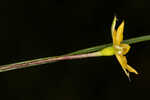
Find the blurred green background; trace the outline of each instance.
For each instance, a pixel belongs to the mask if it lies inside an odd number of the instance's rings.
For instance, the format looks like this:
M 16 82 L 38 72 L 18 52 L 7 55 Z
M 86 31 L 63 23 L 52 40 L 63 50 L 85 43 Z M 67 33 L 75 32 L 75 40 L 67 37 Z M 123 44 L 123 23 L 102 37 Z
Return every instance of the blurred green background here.
M 118 15 L 119 23 L 124 19 L 125 21 L 125 26 L 124 39 L 146 35 L 150 34 L 150 7 L 149 9 L 150 1 L 148 0 L 73 0 L 0 0 L 0 47 L 1 45 L 0 54 L 0 65 L 6 64 L 43 57 L 54 56 L 69 53 L 81 49 L 112 42 L 110 32 L 110 28 L 114 15 Z M 1 85 L 0 99 L 5 100 L 15 99 L 16 100 L 128 100 L 133 100 L 150 99 L 149 93 L 150 87 L 150 41 L 131 45 L 132 47 L 127 56 L 129 65 L 133 66 L 140 74 L 138 76 L 131 74 L 132 81 L 130 83 L 128 80 L 115 57 L 102 57 L 77 60 L 63 61 L 55 63 L 42 65 L 25 69 L 16 70 L 0 73 L 0 87 Z

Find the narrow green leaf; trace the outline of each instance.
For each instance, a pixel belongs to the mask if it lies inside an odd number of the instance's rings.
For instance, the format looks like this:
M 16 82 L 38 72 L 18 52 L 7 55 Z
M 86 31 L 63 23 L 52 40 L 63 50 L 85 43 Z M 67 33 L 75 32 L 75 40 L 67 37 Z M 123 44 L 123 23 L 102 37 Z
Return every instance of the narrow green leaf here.
M 93 52 L 100 50 L 104 48 L 112 45 L 112 43 L 107 43 L 109 44 L 100 45 L 89 48 L 80 50 L 67 54 L 68 55 L 72 55 L 81 54 Z M 145 35 L 147 36 L 142 36 L 133 38 L 126 40 L 123 41 L 123 43 L 132 44 L 146 41 L 150 40 L 150 35 Z

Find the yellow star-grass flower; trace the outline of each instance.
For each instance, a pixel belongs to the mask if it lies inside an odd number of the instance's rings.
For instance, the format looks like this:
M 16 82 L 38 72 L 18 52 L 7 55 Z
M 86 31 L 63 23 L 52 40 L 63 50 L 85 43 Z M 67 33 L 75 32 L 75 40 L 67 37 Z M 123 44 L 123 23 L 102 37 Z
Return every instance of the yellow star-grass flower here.
M 133 68 L 129 65 L 127 64 L 127 60 L 125 55 L 127 54 L 130 49 L 130 46 L 127 44 L 121 44 L 121 43 L 123 40 L 123 35 L 124 25 L 124 21 L 122 21 L 122 22 L 117 29 L 117 30 L 115 29 L 116 25 L 116 24 L 117 19 L 115 15 L 113 22 L 112 23 L 111 30 L 113 42 L 114 53 L 119 62 L 122 67 L 122 68 L 127 76 L 129 78 L 130 78 L 129 76 L 129 72 L 131 72 L 137 74 L 139 73 Z

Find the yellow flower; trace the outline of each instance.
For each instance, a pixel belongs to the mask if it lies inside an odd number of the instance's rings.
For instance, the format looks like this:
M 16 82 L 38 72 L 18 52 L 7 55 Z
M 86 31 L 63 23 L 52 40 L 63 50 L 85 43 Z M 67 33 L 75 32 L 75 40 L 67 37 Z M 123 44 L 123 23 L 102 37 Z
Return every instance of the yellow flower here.
M 117 30 L 115 29 L 116 25 L 116 24 L 117 19 L 115 15 L 113 22 L 112 23 L 111 30 L 113 42 L 114 53 L 119 62 L 122 67 L 122 68 L 127 76 L 129 78 L 130 78 L 129 76 L 129 72 L 131 72 L 137 74 L 139 73 L 133 68 L 129 65 L 127 64 L 127 60 L 125 55 L 127 54 L 130 49 L 130 46 L 127 44 L 121 44 L 121 43 L 123 40 L 123 35 L 124 25 L 124 21 L 122 21 L 122 22 L 119 26 Z

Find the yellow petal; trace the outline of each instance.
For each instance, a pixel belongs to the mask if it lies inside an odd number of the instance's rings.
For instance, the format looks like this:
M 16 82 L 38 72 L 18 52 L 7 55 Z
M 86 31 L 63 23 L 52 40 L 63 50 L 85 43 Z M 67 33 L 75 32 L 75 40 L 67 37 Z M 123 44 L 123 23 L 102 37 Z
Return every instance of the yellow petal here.
M 111 29 L 112 37 L 115 29 L 117 19 L 115 15 L 111 26 Z
M 127 69 L 128 71 L 133 73 L 138 74 L 138 72 L 133 68 L 129 65 L 127 65 Z
M 112 36 L 113 44 L 116 44 L 116 29 L 115 28 L 117 19 L 115 15 L 111 26 L 111 30 Z
M 130 48 L 130 45 L 126 44 L 122 44 L 118 45 L 122 48 L 122 54 L 125 55 L 129 52 Z
M 116 37 L 116 41 L 117 45 L 121 44 L 119 43 L 122 42 L 123 38 L 123 34 L 124 26 L 124 20 L 120 25 L 117 30 Z
M 125 56 L 116 54 L 116 58 L 117 58 L 120 64 L 126 75 L 130 80 L 129 71 L 128 73 L 126 69 L 127 63 L 127 59 L 126 61 Z
M 112 38 L 113 40 L 113 44 L 116 45 L 117 45 L 116 36 L 116 30 L 114 30 Z

